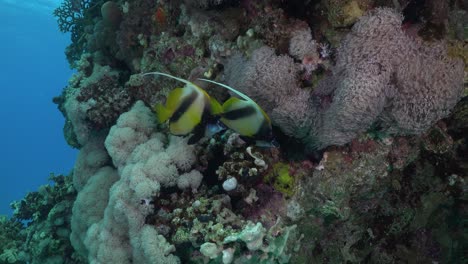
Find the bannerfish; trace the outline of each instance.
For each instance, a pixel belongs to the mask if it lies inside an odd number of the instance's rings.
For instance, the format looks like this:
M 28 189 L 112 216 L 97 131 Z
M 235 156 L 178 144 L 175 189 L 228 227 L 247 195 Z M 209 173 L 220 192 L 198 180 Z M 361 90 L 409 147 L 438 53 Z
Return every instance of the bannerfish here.
M 220 103 L 210 96 L 201 88 L 195 84 L 187 80 L 164 73 L 158 72 L 149 72 L 142 75 L 159 75 L 174 79 L 186 84 L 183 88 L 177 88 L 171 91 L 166 100 L 166 104 L 164 105 L 160 103 L 154 107 L 159 123 L 169 122 L 169 130 L 171 134 L 180 136 L 194 133 L 194 135 L 190 138 L 188 143 L 192 144 L 199 140 L 207 130 L 203 127 L 215 116 L 219 115 L 222 111 L 222 107 Z
M 268 116 L 259 105 L 246 95 L 227 85 L 206 79 L 198 79 L 215 84 L 225 88 L 242 98 L 232 97 L 222 104 L 222 111 L 220 114 L 220 121 L 226 125 L 229 128 L 240 134 L 241 136 L 262 141 L 257 143 L 264 143 L 273 140 L 273 135 L 271 122 Z

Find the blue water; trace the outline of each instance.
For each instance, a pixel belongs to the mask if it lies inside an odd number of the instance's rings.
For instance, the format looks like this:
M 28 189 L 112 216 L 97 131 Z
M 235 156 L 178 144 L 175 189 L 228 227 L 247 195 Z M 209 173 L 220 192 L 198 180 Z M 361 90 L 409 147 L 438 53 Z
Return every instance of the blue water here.
M 0 107 L 0 180 L 0 214 L 12 214 L 9 205 L 11 201 L 21 199 L 29 191 L 35 191 L 39 185 L 45 184 L 50 173 L 69 173 L 72 168 L 77 152 L 67 146 L 62 134 L 63 118 L 52 101 L 52 97 L 59 95 L 72 73 L 67 64 L 64 53 L 64 48 L 69 44 L 69 36 L 59 32 L 55 19 L 51 13 L 60 1 L 30 0 L 31 1 L 0 0 L 0 80 L 1 86 Z

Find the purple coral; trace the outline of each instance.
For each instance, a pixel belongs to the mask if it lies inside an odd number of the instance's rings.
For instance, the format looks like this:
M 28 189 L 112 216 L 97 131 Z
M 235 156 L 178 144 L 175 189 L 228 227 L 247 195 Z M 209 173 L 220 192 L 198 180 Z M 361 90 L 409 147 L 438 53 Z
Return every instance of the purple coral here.
M 291 57 L 284 55 L 279 56 L 275 55 L 275 51 L 271 48 L 265 46 L 255 50 L 249 61 L 239 55 L 234 55 L 225 67 L 225 76 L 228 84 L 245 93 L 256 101 L 267 113 L 272 111 L 278 104 L 283 97 L 294 94 L 298 91 L 299 84 L 296 75 L 300 68 L 298 64 L 295 63 Z
M 290 57 L 286 55 L 276 55 L 272 48 L 265 46 L 253 51 L 251 58 L 249 60 L 237 54 L 232 57 L 225 66 L 225 77 L 226 81 L 230 86 L 234 87 L 252 98 L 271 116 L 273 124 L 280 127 L 286 134 L 299 138 L 304 138 L 309 134 L 310 128 L 316 126 L 319 120 L 317 110 L 311 105 L 314 105 L 310 97 L 310 92 L 305 89 L 301 89 L 297 74 L 301 71 L 301 66 Z M 304 51 L 309 49 L 299 49 Z
M 397 134 L 419 134 L 426 130 L 436 121 L 447 116 L 461 96 L 463 88 L 463 62 L 448 57 L 442 44 L 425 45 L 420 41 L 412 39 L 401 30 L 402 16 L 391 9 L 385 8 L 378 8 L 364 16 L 353 27 L 352 31 L 344 40 L 341 46 L 333 73 L 320 83 L 314 95 L 332 96 L 332 103 L 323 111 L 322 126 L 318 129 L 311 129 L 313 133 L 308 143 L 320 148 L 330 145 L 341 145 L 347 143 L 359 133 L 368 129 L 373 122 L 380 120 L 388 131 Z
M 322 148 L 332 145 L 342 145 L 348 143 L 360 133 L 366 130 L 376 121 L 381 121 L 388 131 L 395 134 L 419 134 L 426 130 L 436 121 L 447 116 L 461 96 L 463 88 L 463 62 L 447 57 L 444 45 L 439 43 L 429 46 L 406 35 L 401 28 L 402 16 L 390 8 L 377 8 L 360 19 L 345 38 L 338 52 L 337 62 L 330 75 L 324 78 L 318 85 L 311 96 L 307 91 L 300 88 L 297 78 L 299 68 L 289 56 L 276 56 L 272 48 L 264 47 L 254 51 L 249 61 L 239 56 L 233 57 L 226 66 L 225 75 L 228 84 L 244 92 L 258 102 L 273 118 L 273 122 L 287 134 L 300 139 L 310 148 Z M 299 47 L 291 51 L 300 51 Z

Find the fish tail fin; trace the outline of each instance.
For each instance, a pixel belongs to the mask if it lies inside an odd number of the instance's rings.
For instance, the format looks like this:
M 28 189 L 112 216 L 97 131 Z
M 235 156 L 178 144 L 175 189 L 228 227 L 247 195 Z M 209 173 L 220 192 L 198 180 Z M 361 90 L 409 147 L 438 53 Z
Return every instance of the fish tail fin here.
M 162 123 L 166 122 L 169 119 L 171 115 L 171 111 L 165 107 L 160 103 L 159 103 L 155 105 L 154 108 L 155 111 L 159 122 Z
M 236 94 L 245 100 L 249 101 L 254 102 L 252 99 L 243 93 L 227 85 L 214 81 L 207 79 L 199 78 L 199 80 L 200 80 L 215 84 L 227 89 L 232 92 Z

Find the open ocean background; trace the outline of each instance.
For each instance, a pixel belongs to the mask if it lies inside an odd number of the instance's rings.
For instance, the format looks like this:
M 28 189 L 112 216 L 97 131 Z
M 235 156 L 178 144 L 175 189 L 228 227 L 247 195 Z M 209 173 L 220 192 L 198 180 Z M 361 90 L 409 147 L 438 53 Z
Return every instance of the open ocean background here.
M 64 120 L 56 105 L 52 103 L 52 98 L 60 94 L 72 72 L 68 65 L 63 51 L 70 41 L 69 35 L 59 32 L 57 24 L 52 12 L 62 2 L 58 0 L 31 0 L 27 1 L 9 0 L 0 0 L 0 50 L 1 54 L 0 65 L 0 81 L 1 85 L 0 108 L 1 127 L 0 132 L 0 171 L 1 175 L 0 194 L 0 214 L 11 215 L 12 211 L 9 205 L 11 201 L 21 199 L 28 191 L 36 191 L 39 185 L 46 184 L 50 173 L 67 174 L 71 171 L 77 152 L 66 144 L 62 132 Z

